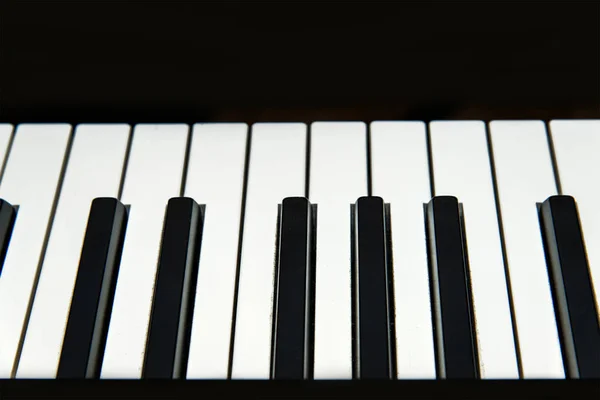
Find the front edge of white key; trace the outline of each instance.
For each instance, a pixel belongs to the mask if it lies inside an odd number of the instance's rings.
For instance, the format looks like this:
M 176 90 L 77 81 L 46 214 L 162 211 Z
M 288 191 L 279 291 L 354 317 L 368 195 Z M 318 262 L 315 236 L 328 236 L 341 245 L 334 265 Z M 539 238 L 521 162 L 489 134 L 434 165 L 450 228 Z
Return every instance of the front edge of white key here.
M 11 377 L 16 366 L 16 359 L 34 287 L 46 235 L 58 186 L 71 132 L 71 126 L 67 124 L 22 124 L 17 126 L 14 139 L 0 188 L 0 197 L 10 203 L 19 207 L 0 279 L 0 377 Z
M 252 125 L 250 156 L 248 176 L 240 269 L 232 371 L 232 378 L 241 378 L 268 379 L 270 372 L 272 321 L 278 204 L 286 197 L 303 196 L 305 191 L 306 151 L 306 125 L 298 123 L 290 124 L 262 123 Z
M 185 191 L 185 195 L 193 198 L 199 204 L 205 205 L 201 248 L 188 362 L 187 379 L 227 379 L 229 363 L 236 270 L 237 265 L 240 224 L 248 127 L 246 123 L 230 124 L 194 124 Z
M 371 170 L 373 195 L 382 197 L 390 206 L 391 236 L 392 241 L 396 352 L 397 374 L 398 379 L 432 379 L 436 377 L 436 370 L 434 349 L 425 225 L 423 207 L 431 199 L 426 130 L 424 123 L 419 121 L 377 121 L 372 123 L 370 128 L 371 142 Z
M 549 196 L 556 194 L 556 186 L 545 127 L 542 121 L 491 121 L 490 126 L 490 133 L 496 176 L 499 205 L 501 216 L 512 297 L 523 377 L 528 378 L 564 378 L 564 369 L 553 304 L 536 203 L 544 202 Z
M 121 201 L 130 207 L 121 260 L 101 373 L 101 378 L 140 378 L 142 370 L 148 328 L 165 212 L 169 198 L 180 196 L 189 126 L 182 124 L 138 124 L 134 130 Z
M 598 209 L 598 202 L 600 198 L 600 186 L 597 182 L 600 175 L 600 119 L 594 120 L 554 120 L 550 122 L 550 128 L 563 195 L 572 195 L 576 201 L 588 259 L 591 279 L 593 284 L 598 316 L 600 322 L 600 213 Z
M 361 196 L 367 195 L 368 191 L 366 125 L 361 122 L 314 122 L 311 127 L 311 149 L 309 198 L 312 204 L 317 204 L 316 276 L 314 374 L 315 379 L 351 379 L 352 373 L 351 263 L 351 206 Z
M 463 206 L 466 240 L 468 247 L 469 268 L 481 378 L 515 379 L 519 376 L 507 286 L 495 200 L 495 196 L 485 126 L 482 121 L 435 121 L 430 123 L 431 151 L 436 196 L 443 195 L 456 196 Z
M 39 280 L 17 372 L 17 378 L 52 378 L 56 376 L 74 288 L 78 270 L 80 256 L 91 204 L 95 197 L 117 197 L 119 189 L 130 129 L 128 124 L 83 124 L 76 127 L 68 165 L 66 171 Z

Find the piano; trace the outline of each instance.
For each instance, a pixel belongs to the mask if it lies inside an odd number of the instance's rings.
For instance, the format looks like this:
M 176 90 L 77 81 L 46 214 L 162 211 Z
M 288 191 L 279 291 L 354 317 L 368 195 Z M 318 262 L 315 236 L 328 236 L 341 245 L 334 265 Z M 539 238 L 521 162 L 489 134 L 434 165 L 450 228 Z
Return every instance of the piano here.
M 109 398 L 145 399 L 232 396 L 251 398 L 594 398 L 600 395 L 600 193 L 600 77 L 598 4 L 536 3 L 517 5 L 424 2 L 398 5 L 328 4 L 58 3 L 7 3 L 4 8 L 0 113 L 0 399 Z

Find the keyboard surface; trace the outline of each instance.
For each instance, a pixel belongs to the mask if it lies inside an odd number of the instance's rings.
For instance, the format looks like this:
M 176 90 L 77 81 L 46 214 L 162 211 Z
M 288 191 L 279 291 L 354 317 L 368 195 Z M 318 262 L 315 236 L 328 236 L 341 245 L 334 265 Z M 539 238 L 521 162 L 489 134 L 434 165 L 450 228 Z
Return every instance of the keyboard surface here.
M 0 273 L 0 373 L 7 388 L 17 388 L 29 379 L 82 378 L 122 379 L 259 380 L 278 378 L 324 380 L 301 390 L 329 390 L 325 380 L 344 381 L 361 377 L 397 380 L 410 391 L 433 380 L 467 377 L 507 390 L 516 383 L 531 388 L 542 378 L 559 382 L 600 377 L 600 293 L 600 214 L 597 210 L 600 139 L 600 120 L 403 121 L 286 123 L 110 124 L 0 124 L 1 154 L 4 164 L 0 186 L 3 257 Z M 39 384 L 60 392 L 61 387 L 47 382 Z M 259 383 L 238 384 L 257 391 Z

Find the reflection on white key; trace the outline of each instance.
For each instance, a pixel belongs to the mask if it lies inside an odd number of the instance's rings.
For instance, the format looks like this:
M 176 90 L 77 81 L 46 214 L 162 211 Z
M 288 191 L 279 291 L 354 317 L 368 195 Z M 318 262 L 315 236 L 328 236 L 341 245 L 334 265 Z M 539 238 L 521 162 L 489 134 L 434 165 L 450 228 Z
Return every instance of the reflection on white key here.
M 45 255 L 17 372 L 17 378 L 52 378 L 56 377 L 76 277 L 91 204 L 95 197 L 117 197 L 120 183 L 130 129 L 128 125 L 91 124 L 77 126 L 55 216 Z
M 193 131 L 185 190 L 185 196 L 194 198 L 198 203 L 206 206 L 205 210 L 200 257 L 187 371 L 187 379 L 226 379 L 228 371 L 238 249 L 248 125 L 244 124 L 195 124 Z
M 13 130 L 13 126 L 10 124 L 0 124 L 0 165 L 4 164 L 5 155 L 6 157 L 8 150 L 9 152 L 8 146 Z
M 188 126 L 181 124 L 140 124 L 135 127 L 125 178 L 123 193 L 121 201 L 127 205 L 131 205 L 122 254 L 101 374 L 101 378 L 137 378 L 141 376 L 150 313 L 165 211 L 169 198 L 180 196 L 187 139 Z
M 600 120 L 556 120 L 550 122 L 550 130 L 553 141 L 559 176 L 563 194 L 573 196 L 577 204 L 589 265 L 595 296 L 600 321 L 600 213 L 597 208 L 600 200 L 600 188 L 599 184 L 600 170 Z
M 505 272 L 503 259 L 485 126 L 482 121 L 447 121 L 430 123 L 430 128 L 435 194 L 456 196 L 463 205 L 466 238 L 476 324 L 476 331 L 481 378 L 489 378 L 502 379 L 519 377 Z
M 436 377 L 428 272 L 428 267 L 423 206 L 431 199 L 425 125 L 421 122 L 412 122 L 378 121 L 371 124 L 371 169 L 373 195 L 382 197 L 390 206 L 395 304 L 395 324 L 397 375 L 399 379 L 415 379 L 432 378 Z
M 232 372 L 232 378 L 241 378 L 268 379 L 270 375 L 272 320 L 278 204 L 286 197 L 305 195 L 306 147 L 306 124 L 253 124 L 248 176 L 238 294 Z
M 316 281 L 314 379 L 350 379 L 352 375 L 351 288 L 351 205 L 361 196 L 367 195 L 367 174 L 366 125 L 361 122 L 314 122 L 311 127 L 311 156 L 309 194 L 309 200 L 317 206 Z
M 20 205 L 16 218 L 0 281 L 0 378 L 6 378 L 12 375 L 16 366 L 16 357 L 35 281 L 46 234 L 71 132 L 71 126 L 67 124 L 24 124 L 18 125 L 0 188 L 0 197 L 13 205 Z
M 490 125 L 490 129 L 497 182 L 498 192 L 510 279 L 523 374 L 524 378 L 564 378 L 564 371 L 547 270 L 536 203 L 545 201 L 547 197 L 556 194 L 556 187 L 544 124 L 540 121 L 492 121 Z

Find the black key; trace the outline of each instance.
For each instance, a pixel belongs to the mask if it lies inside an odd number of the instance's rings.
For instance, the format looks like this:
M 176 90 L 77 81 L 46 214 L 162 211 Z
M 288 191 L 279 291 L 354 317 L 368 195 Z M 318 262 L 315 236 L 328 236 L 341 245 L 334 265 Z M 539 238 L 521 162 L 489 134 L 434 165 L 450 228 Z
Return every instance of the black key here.
M 1 274 L 4 261 L 8 247 L 14 224 L 16 213 L 15 208 L 10 204 L 4 200 L 0 198 L 0 276 Z
M 101 366 L 115 290 L 127 218 L 127 211 L 124 205 L 114 198 L 96 198 L 92 202 L 75 285 L 57 373 L 57 378 L 99 378 Z
M 279 240 L 276 287 L 274 310 L 274 327 L 272 369 L 272 379 L 309 379 L 312 375 L 314 314 L 314 293 L 313 248 L 314 244 L 311 203 L 305 198 L 299 197 L 290 197 L 282 201 L 279 231 Z
M 430 273 L 433 320 L 435 333 L 435 345 L 438 376 L 442 378 L 475 378 L 479 377 L 475 332 L 466 246 L 464 238 L 461 214 L 457 198 L 450 196 L 434 197 L 427 205 L 427 230 L 430 259 Z
M 392 301 L 388 283 L 389 279 L 386 228 L 385 207 L 383 199 L 379 197 L 360 197 L 355 204 L 354 244 L 355 272 L 353 279 L 355 310 L 354 315 L 355 377 L 359 379 L 392 379 L 393 363 L 392 351 L 393 345 L 391 307 Z
M 550 280 L 554 301 L 554 305 L 560 336 L 567 375 L 571 378 L 600 378 L 600 329 L 588 262 L 576 204 L 572 196 L 551 196 L 541 206 L 541 222 L 546 250 Z
M 186 372 L 197 276 L 203 219 L 200 207 L 192 198 L 170 198 L 167 207 L 164 226 L 151 314 L 142 375 L 143 378 L 183 378 Z

